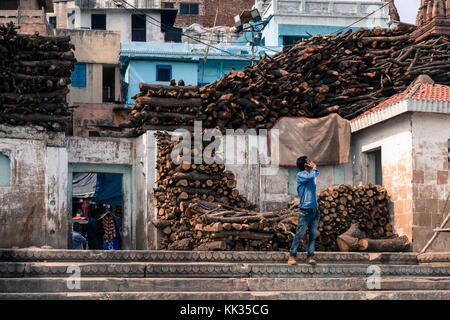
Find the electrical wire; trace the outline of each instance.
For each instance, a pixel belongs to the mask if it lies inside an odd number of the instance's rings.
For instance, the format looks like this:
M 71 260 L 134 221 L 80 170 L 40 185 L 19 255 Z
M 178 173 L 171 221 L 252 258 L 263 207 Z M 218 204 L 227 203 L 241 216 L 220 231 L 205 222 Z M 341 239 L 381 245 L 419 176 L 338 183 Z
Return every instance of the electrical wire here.
M 349 28 L 361 21 L 368 18 L 375 13 L 381 10 L 392 2 L 394 0 L 390 0 L 380 7 L 367 15 L 361 18 L 349 25 L 331 33 L 330 34 L 340 33 L 344 30 Z M 181 35 L 215 49 L 228 54 L 232 56 L 251 61 L 253 60 L 237 55 L 236 55 L 227 51 L 197 39 L 196 38 L 185 33 L 181 31 Z M 162 27 L 169 29 L 175 29 L 174 27 L 166 25 L 154 18 L 150 16 L 146 13 L 138 8 L 135 7 L 129 3 L 125 0 L 121 0 L 121 2 L 127 4 L 135 10 L 142 12 L 147 17 L 157 22 L 158 24 L 153 23 L 147 20 L 151 24 L 159 27 L 164 26 Z M 269 48 L 269 46 L 255 45 L 255 46 L 266 49 L 275 53 L 279 53 L 279 51 Z M 292 47 L 297 44 L 292 44 L 283 46 L 283 49 Z M 244 38 L 249 42 L 250 42 L 247 38 L 244 31 Z

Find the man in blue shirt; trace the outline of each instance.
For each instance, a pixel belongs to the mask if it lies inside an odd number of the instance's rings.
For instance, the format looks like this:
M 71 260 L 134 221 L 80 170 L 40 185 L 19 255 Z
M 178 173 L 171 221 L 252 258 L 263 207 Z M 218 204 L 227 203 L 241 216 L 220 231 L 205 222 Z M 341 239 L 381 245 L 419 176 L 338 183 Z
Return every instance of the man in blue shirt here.
M 80 234 L 80 226 L 78 223 L 74 223 L 73 227 L 72 238 L 72 249 L 79 250 L 84 250 L 83 245 L 84 244 L 85 244 L 87 240 Z
M 307 246 L 307 263 L 314 265 L 316 262 L 314 258 L 315 241 L 317 236 L 317 230 L 319 222 L 319 214 L 316 192 L 316 178 L 319 173 L 319 171 L 315 164 L 304 156 L 297 159 L 297 167 L 300 171 L 297 175 L 297 190 L 300 201 L 300 208 L 298 216 L 298 221 L 297 228 L 290 251 L 289 264 L 295 264 L 299 245 L 307 229 L 309 236 Z

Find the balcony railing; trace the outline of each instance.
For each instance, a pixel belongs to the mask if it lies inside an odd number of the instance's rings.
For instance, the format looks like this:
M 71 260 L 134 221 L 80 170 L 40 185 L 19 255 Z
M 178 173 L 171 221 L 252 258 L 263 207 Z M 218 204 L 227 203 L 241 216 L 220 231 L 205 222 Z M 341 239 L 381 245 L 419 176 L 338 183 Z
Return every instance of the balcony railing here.
M 358 17 L 363 16 L 375 11 L 384 5 L 385 3 L 378 1 L 354 1 L 350 0 L 346 1 L 320 0 L 273 0 L 263 13 L 265 18 L 273 14 L 290 15 L 299 15 L 314 16 L 314 15 L 339 17 L 354 16 Z M 387 6 L 372 15 L 372 18 L 380 18 L 389 16 L 389 9 Z
M 88 9 L 117 8 L 113 0 L 75 0 L 75 5 L 83 9 Z M 161 7 L 161 0 L 124 0 L 134 7 L 142 9 L 159 8 Z M 125 5 L 126 8 L 130 6 Z

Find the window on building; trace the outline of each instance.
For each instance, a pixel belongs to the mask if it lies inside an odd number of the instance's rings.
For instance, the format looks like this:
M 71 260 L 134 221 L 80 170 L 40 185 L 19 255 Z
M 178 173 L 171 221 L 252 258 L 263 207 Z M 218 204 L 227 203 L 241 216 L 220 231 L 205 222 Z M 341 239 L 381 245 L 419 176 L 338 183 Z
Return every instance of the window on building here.
M 10 186 L 10 182 L 11 176 L 10 178 L 11 173 L 10 160 L 7 156 L 1 153 L 0 154 L 0 187 Z
M 18 8 L 19 0 L 1 0 L 0 3 L 0 10 L 17 10 Z
M 198 15 L 199 13 L 199 4 L 197 3 L 180 3 L 180 9 L 179 11 L 180 15 Z
M 169 82 L 172 77 L 172 67 L 169 65 L 157 65 L 156 68 L 156 81 L 160 81 Z
M 53 28 L 57 29 L 56 28 L 56 22 L 57 24 L 56 16 L 52 17 L 49 17 L 49 24 L 53 26 Z
M 74 66 L 74 70 L 72 73 L 72 81 L 71 86 L 74 87 L 86 87 L 86 64 L 75 64 Z
M 146 15 L 142 15 L 138 14 L 140 15 L 132 15 L 132 41 L 136 41 L 145 42 L 146 40 Z
M 170 30 L 168 30 L 165 32 L 164 33 L 164 41 L 167 42 L 180 43 L 181 41 L 182 29 L 180 28 L 170 28 Z
M 165 2 L 164 4 L 164 8 L 174 8 L 174 3 L 170 2 Z
M 369 152 L 367 152 L 367 182 L 374 183 L 378 185 L 382 185 L 382 172 L 381 153 L 381 149 L 380 149 Z
M 91 29 L 94 30 L 106 30 L 106 15 L 104 14 L 92 14 L 91 17 Z
M 103 102 L 114 102 L 115 100 L 115 66 L 113 66 L 103 65 Z
M 284 36 L 282 37 L 283 41 L 283 46 L 292 46 L 301 41 L 305 39 L 306 39 L 306 37 L 296 36 Z

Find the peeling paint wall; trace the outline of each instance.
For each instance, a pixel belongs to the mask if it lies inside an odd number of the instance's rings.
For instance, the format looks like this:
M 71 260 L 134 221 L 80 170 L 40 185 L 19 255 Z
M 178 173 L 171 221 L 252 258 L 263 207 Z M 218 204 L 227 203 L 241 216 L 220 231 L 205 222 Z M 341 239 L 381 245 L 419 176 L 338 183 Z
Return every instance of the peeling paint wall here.
M 122 138 L 82 137 L 68 137 L 67 142 L 68 162 L 73 163 L 111 164 L 124 165 L 132 165 L 134 161 L 134 139 Z
M 65 194 L 67 175 L 67 157 L 64 148 L 54 147 L 48 145 L 58 145 L 58 139 L 54 140 L 50 138 L 45 139 L 45 135 L 34 134 L 27 128 L 16 127 L 10 130 L 10 135 L 6 127 L 0 138 L 0 152 L 9 157 L 11 163 L 10 186 L 0 187 L 0 247 L 24 247 L 49 245 L 56 248 L 64 248 L 66 243 L 65 233 L 66 219 L 66 198 Z

